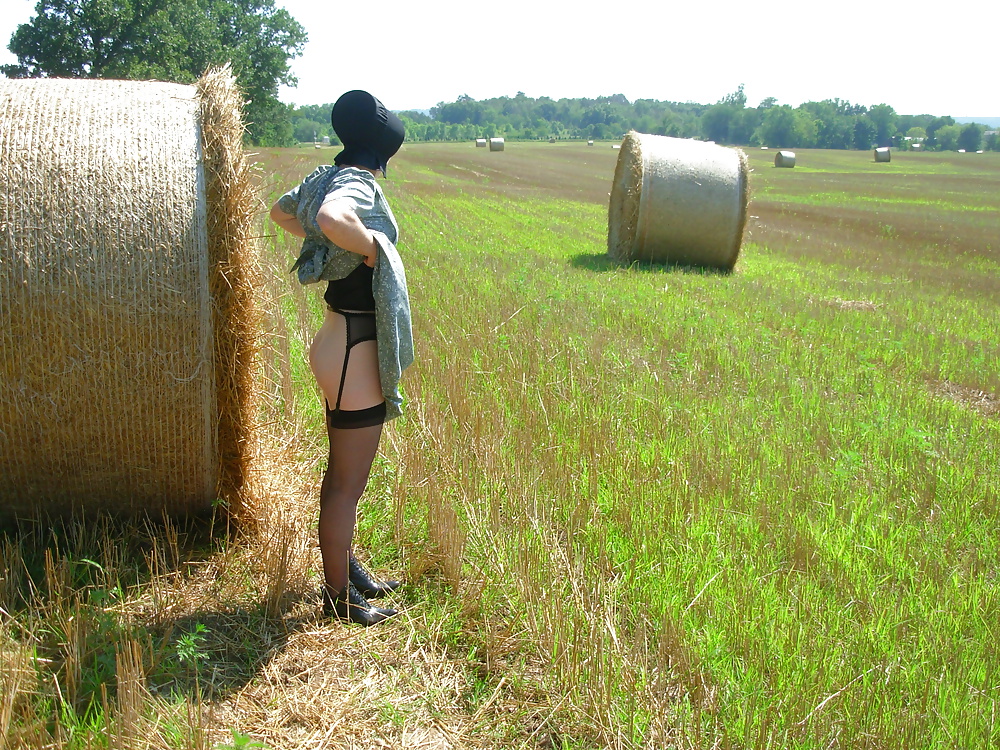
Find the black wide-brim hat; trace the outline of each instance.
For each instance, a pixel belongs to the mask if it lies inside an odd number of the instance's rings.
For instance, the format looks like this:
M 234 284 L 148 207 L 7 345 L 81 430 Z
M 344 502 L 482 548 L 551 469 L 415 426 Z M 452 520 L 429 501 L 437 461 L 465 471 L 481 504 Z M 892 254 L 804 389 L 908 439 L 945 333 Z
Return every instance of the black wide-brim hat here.
M 335 157 L 335 165 L 343 163 L 382 170 L 386 174 L 387 162 L 399 149 L 404 139 L 405 131 L 402 121 L 375 97 L 366 91 L 354 90 L 342 95 L 334 105 L 331 114 L 331 123 L 338 137 L 344 145 L 344 150 Z

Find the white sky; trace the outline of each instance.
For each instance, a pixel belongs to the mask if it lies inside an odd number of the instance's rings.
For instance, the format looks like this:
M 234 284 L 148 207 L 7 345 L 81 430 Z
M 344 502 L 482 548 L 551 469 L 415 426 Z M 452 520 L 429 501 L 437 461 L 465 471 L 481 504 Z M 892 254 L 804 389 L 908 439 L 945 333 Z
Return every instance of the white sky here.
M 283 101 L 299 104 L 327 104 L 349 89 L 366 88 L 393 110 L 426 109 L 464 94 L 479 99 L 525 92 L 530 97 L 593 97 L 621 93 L 633 101 L 640 98 L 713 104 L 743 82 L 750 107 L 771 96 L 784 105 L 837 97 L 858 105 L 889 104 L 900 114 L 1000 117 L 1000 73 L 995 42 L 1000 24 L 1000 4 L 992 0 L 957 7 L 951 19 L 943 4 L 894 4 L 855 0 L 814 3 L 797 0 L 762 0 L 756 3 L 640 1 L 591 10 L 566 2 L 471 3 L 454 0 L 374 0 L 366 5 L 315 0 L 275 0 L 305 27 L 310 36 L 304 55 L 291 61 L 299 87 L 280 91 Z M 35 0 L 5 0 L 0 26 L 0 64 L 16 61 L 5 48 L 15 27 L 33 17 Z M 351 15 L 350 6 L 366 9 Z

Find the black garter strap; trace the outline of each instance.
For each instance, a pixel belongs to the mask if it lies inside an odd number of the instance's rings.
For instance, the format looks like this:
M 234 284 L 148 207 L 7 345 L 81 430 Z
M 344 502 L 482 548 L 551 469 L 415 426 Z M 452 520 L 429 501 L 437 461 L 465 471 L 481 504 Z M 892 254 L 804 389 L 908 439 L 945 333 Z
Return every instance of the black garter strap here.
M 337 429 L 349 429 L 369 427 L 385 423 L 386 405 L 384 401 L 372 407 L 359 410 L 342 410 L 340 404 L 346 379 L 351 349 L 360 342 L 376 340 L 375 312 L 344 311 L 328 305 L 329 309 L 345 318 L 347 341 L 336 407 L 332 409 L 326 400 L 327 423 L 329 427 Z

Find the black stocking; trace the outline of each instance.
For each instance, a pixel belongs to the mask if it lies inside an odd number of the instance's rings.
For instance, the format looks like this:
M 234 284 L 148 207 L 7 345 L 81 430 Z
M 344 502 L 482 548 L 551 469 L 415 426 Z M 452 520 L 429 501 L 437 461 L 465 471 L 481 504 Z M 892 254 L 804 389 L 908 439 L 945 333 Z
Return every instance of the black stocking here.
M 335 597 L 347 588 L 349 556 L 354 532 L 358 503 L 366 487 L 382 431 L 382 423 L 368 427 L 346 429 L 328 428 L 330 451 L 328 465 L 321 488 L 319 524 L 319 539 L 323 562 L 325 583 L 329 592 Z

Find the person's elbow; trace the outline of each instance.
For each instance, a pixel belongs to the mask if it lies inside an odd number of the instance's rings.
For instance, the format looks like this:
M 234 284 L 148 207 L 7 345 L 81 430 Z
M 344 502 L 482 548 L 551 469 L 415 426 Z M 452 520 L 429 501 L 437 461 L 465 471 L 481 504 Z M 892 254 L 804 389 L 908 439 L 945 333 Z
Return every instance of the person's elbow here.
M 275 203 L 270 210 L 270 218 L 275 223 L 281 225 L 289 219 L 293 217 L 285 212 L 280 208 L 278 203 Z
M 357 218 L 350 209 L 337 201 L 328 201 L 321 206 L 316 216 L 316 222 L 321 231 L 328 237 L 335 241 L 343 236 L 345 231 L 351 229 L 353 219 Z

